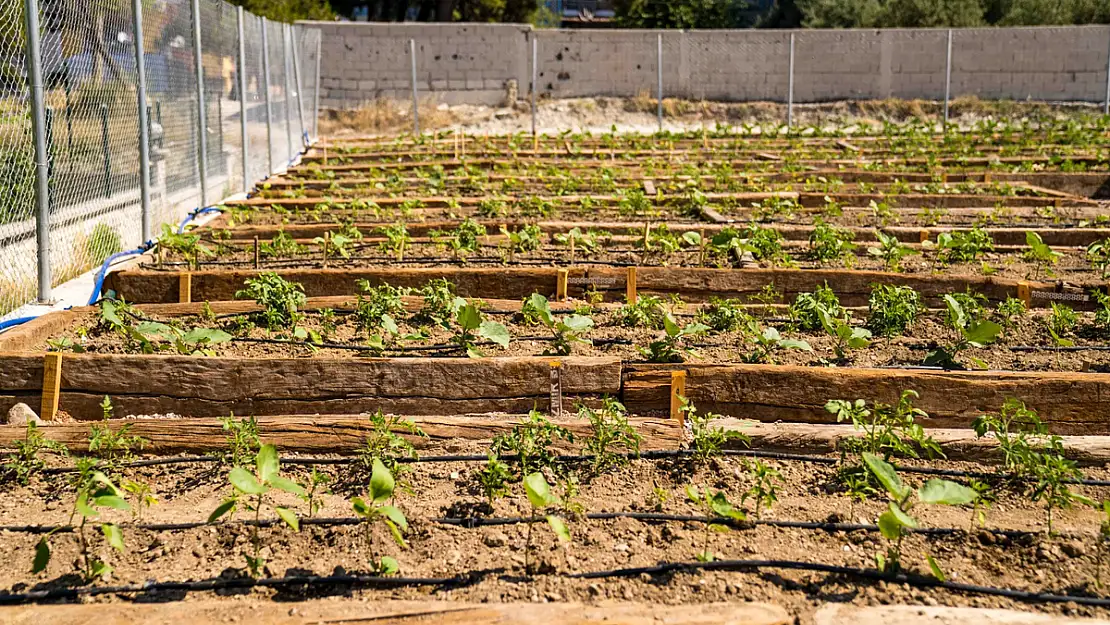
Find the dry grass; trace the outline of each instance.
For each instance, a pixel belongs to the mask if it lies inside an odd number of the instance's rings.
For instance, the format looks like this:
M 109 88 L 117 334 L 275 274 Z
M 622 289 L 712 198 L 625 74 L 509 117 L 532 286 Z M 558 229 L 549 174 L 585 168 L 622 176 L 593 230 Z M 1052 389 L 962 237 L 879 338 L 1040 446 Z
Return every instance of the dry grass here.
M 321 111 L 320 131 L 323 136 L 337 136 L 353 134 L 390 134 L 412 130 L 412 118 L 411 103 L 388 99 L 380 98 L 365 103 L 357 109 Z M 433 130 L 448 127 L 460 121 L 457 115 L 450 109 L 440 110 L 439 103 L 430 98 L 420 102 L 419 110 L 420 126 L 422 130 Z

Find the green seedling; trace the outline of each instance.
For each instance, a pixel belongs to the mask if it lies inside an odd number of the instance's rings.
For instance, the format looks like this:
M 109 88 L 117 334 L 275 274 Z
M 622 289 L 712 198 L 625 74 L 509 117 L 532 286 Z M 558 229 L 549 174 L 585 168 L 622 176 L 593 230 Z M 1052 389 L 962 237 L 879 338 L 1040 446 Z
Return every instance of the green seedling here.
M 866 349 L 870 344 L 871 332 L 865 328 L 852 326 L 849 318 L 833 317 L 822 308 L 818 311 L 823 329 L 835 340 L 834 347 L 837 360 L 842 362 L 847 360 L 847 352 L 851 349 Z
M 741 357 L 746 363 L 775 363 L 775 354 L 788 349 L 796 349 L 812 353 L 812 348 L 807 341 L 783 338 L 776 328 L 769 326 L 761 329 L 758 322 L 752 321 L 749 325 L 750 334 L 753 338 L 753 350 Z
M 159 503 L 158 498 L 154 495 L 151 484 L 127 479 L 123 479 L 120 485 L 122 491 L 128 493 L 131 497 L 134 503 L 131 507 L 133 520 L 138 523 L 142 523 L 144 510 L 149 509 L 150 507 Z
M 508 452 L 517 456 L 521 476 L 545 469 L 554 469 L 556 455 L 553 445 L 556 439 L 570 443 L 574 443 L 574 436 L 568 429 L 554 424 L 536 410 L 531 410 L 526 419 L 516 425 L 507 433 L 495 436 L 491 445 L 491 452 L 499 457 Z
M 444 328 L 449 328 L 456 315 L 456 311 L 466 304 L 465 300 L 456 296 L 454 284 L 442 278 L 433 280 L 420 289 L 419 293 L 423 299 L 423 305 L 413 320 L 419 323 L 428 323 L 440 326 Z
M 261 575 L 265 566 L 265 559 L 261 555 L 261 539 L 259 533 L 259 523 L 263 508 L 269 506 L 282 521 L 295 531 L 299 531 L 299 519 L 293 510 L 273 503 L 268 496 L 276 489 L 302 498 L 307 494 L 301 485 L 280 475 L 280 462 L 275 446 L 267 444 L 261 447 L 256 457 L 254 473 L 241 466 L 232 467 L 227 479 L 233 490 L 233 494 L 224 500 L 209 516 L 208 523 L 214 523 L 225 515 L 233 514 L 239 506 L 254 513 L 254 522 L 251 526 L 251 537 L 252 553 L 244 555 L 250 575 L 257 578 Z
M 583 337 L 594 327 L 594 322 L 590 317 L 576 314 L 568 315 L 558 320 L 552 313 L 547 298 L 537 293 L 533 293 L 526 301 L 526 319 L 529 314 L 549 329 L 553 334 L 552 348 L 544 354 L 570 355 L 574 343 L 592 344 L 591 340 Z
M 902 543 L 907 530 L 919 527 L 919 522 L 909 514 L 917 503 L 940 505 L 966 505 L 974 502 L 979 496 L 973 489 L 948 480 L 930 479 L 917 491 L 903 484 L 894 467 L 875 454 L 864 452 L 863 457 L 864 464 L 891 498 L 887 510 L 880 515 L 878 523 L 882 535 L 891 542 L 885 554 L 876 554 L 876 564 L 880 572 L 894 574 L 902 569 Z M 926 553 L 926 561 L 932 573 L 937 579 L 944 581 L 946 577 L 936 560 Z
M 261 445 L 259 434 L 258 424 L 254 416 L 236 420 L 233 413 L 228 417 L 221 419 L 222 428 L 227 434 L 228 452 L 224 459 L 229 463 L 236 466 L 246 466 L 253 462 Z
M 194 328 L 186 331 L 172 325 L 150 321 L 143 321 L 131 329 L 131 337 L 143 346 L 143 353 L 151 353 L 160 347 L 162 341 L 169 345 L 181 355 L 198 356 L 215 356 L 216 352 L 209 347 L 232 341 L 232 336 L 222 330 L 207 328 Z
M 903 390 L 896 404 L 873 402 L 869 409 L 865 400 L 829 400 L 824 409 L 835 415 L 838 423 L 851 422 L 854 430 L 863 433 L 862 437 L 845 439 L 840 446 L 842 452 L 860 453 L 865 452 L 888 459 L 892 456 L 918 458 L 923 456 L 927 458 L 944 457 L 939 445 L 916 420 L 928 418 L 928 414 L 912 404 L 920 395 L 914 390 Z
M 688 425 L 691 435 L 688 448 L 692 451 L 692 457 L 699 463 L 704 464 L 711 458 L 721 455 L 726 444 L 733 441 L 746 446 L 750 443 L 750 437 L 740 431 L 724 429 L 713 425 L 714 420 L 723 418 L 723 415 L 707 412 L 700 414 L 694 404 L 685 397 L 680 397 L 680 410 L 683 415 L 684 422 Z
M 102 409 L 102 423 L 90 425 L 89 444 L 88 451 L 91 456 L 98 458 L 108 475 L 115 475 L 119 473 L 123 464 L 133 459 L 135 449 L 141 450 L 149 441 L 141 437 L 129 434 L 132 424 L 124 422 L 114 430 L 110 424 L 113 411 L 113 407 L 109 397 L 105 396 L 100 405 Z
M 454 344 L 470 358 L 480 358 L 486 356 L 476 345 L 477 339 L 482 338 L 488 340 L 504 348 L 508 347 L 510 340 L 509 330 L 501 323 L 485 320 L 476 305 L 472 303 L 466 303 L 457 310 L 455 317 L 458 326 L 450 340 Z
M 450 231 L 433 230 L 429 233 L 435 242 L 447 249 L 451 250 L 457 259 L 465 259 L 467 254 L 477 252 L 480 245 L 479 238 L 487 234 L 485 226 L 467 217 L 458 227 Z
M 750 322 L 754 320 L 752 316 L 747 313 L 740 299 L 723 299 L 715 297 L 711 297 L 708 303 L 698 311 L 695 317 L 696 321 L 707 326 L 712 330 L 718 332 L 730 332 L 748 329 Z
M 14 451 L 8 455 L 6 461 L 0 466 L 3 470 L 3 474 L 7 478 L 22 485 L 28 485 L 32 477 L 40 473 L 47 466 L 41 455 L 43 452 L 68 457 L 68 448 L 63 444 L 46 437 L 34 421 L 28 421 L 26 429 L 25 438 L 13 440 Z
M 1110 238 L 1106 238 L 1092 243 L 1086 248 L 1086 255 L 1088 260 L 1094 268 L 1099 270 L 1101 279 L 1105 280 L 1110 277 Z
M 1055 251 L 1045 243 L 1039 234 L 1031 230 L 1026 232 L 1026 242 L 1030 249 L 1023 253 L 1023 259 L 1036 265 L 1036 271 L 1034 275 L 1034 279 L 1039 279 L 1040 273 L 1043 270 L 1050 276 L 1054 275 L 1051 269 L 1059 260 L 1064 254 Z
M 889 337 L 904 334 L 922 312 L 923 308 L 919 294 L 911 287 L 878 284 L 874 286 L 869 298 L 869 310 L 866 325 L 875 335 Z
M 256 278 L 248 278 L 245 282 L 246 289 L 236 291 L 235 299 L 253 299 L 262 310 L 252 315 L 256 323 L 270 330 L 291 329 L 303 318 L 303 313 L 299 310 L 305 306 L 306 298 L 303 287 L 297 283 L 290 282 L 273 272 L 263 272 Z
M 407 289 L 394 287 L 388 284 L 373 286 L 366 280 L 360 280 L 357 284 L 359 288 L 354 315 L 359 327 L 372 335 L 384 330 L 391 335 L 399 334 L 399 329 L 395 320 L 405 313 L 405 309 L 402 297 L 408 293 Z
M 331 482 L 331 477 L 325 473 L 319 471 L 313 466 L 308 478 L 308 486 L 306 495 L 302 499 L 305 501 L 307 509 L 307 518 L 315 517 L 324 503 L 318 498 L 318 492 L 322 489 L 326 489 L 326 485 Z
M 834 291 L 826 283 L 818 287 L 811 293 L 799 293 L 796 297 L 795 301 L 789 308 L 788 315 L 794 328 L 804 331 L 814 331 L 821 330 L 824 326 L 820 313 L 823 309 L 830 316 L 836 318 L 846 318 L 847 312 L 842 306 Z
M 638 457 L 642 438 L 628 422 L 627 412 L 623 404 L 611 397 L 604 397 L 601 408 L 597 410 L 592 409 L 584 404 L 579 406 L 578 416 L 588 420 L 591 426 L 592 433 L 584 442 L 584 452 L 593 456 L 591 467 L 593 474 L 597 475 L 608 470 L 629 464 L 629 455 Z
M 868 254 L 882 260 L 888 270 L 897 272 L 902 270 L 901 261 L 908 256 L 920 253 L 900 242 L 896 236 L 886 234 L 876 229 L 875 233 L 879 244 L 867 248 Z
M 79 479 L 74 507 L 70 517 L 80 519 L 75 528 L 80 554 L 81 573 L 86 583 L 106 577 L 113 571 L 112 567 L 92 553 L 88 528 L 89 524 L 96 524 L 108 545 L 122 553 L 125 549 L 123 533 L 116 523 L 97 521 L 102 509 L 112 509 L 126 512 L 131 508 L 120 491 L 105 474 L 91 469 L 92 464 L 82 463 L 82 475 Z M 56 528 L 42 537 L 36 546 L 31 572 L 37 574 L 43 572 L 50 562 L 53 548 L 52 536 L 62 528 Z
M 401 567 L 395 558 L 388 556 L 376 557 L 373 536 L 373 526 L 380 522 L 387 527 L 395 543 L 402 549 L 407 547 L 403 533 L 409 530 L 406 517 L 400 509 L 386 502 L 393 500 L 394 496 L 395 484 L 392 474 L 380 460 L 374 459 L 369 487 L 368 498 L 356 497 L 351 499 L 352 509 L 361 520 L 367 546 L 370 553 L 370 563 L 374 572 L 379 575 L 389 575 L 398 573 Z
M 616 312 L 616 319 L 619 325 L 626 327 L 643 327 L 655 329 L 661 329 L 668 313 L 661 299 L 655 296 L 648 296 L 640 295 L 634 303 L 626 303 Z
M 1001 324 L 1005 328 L 1013 328 L 1017 319 L 1024 317 L 1027 311 L 1027 308 L 1022 300 L 1014 297 L 1008 297 L 998 304 L 996 311 L 997 316 Z
M 514 479 L 509 466 L 499 459 L 496 453 L 489 452 L 486 465 L 476 473 L 476 480 L 482 493 L 491 509 L 495 501 L 506 496 L 508 492 L 508 485 Z
M 392 476 L 399 477 L 409 469 L 400 462 L 405 459 L 414 460 L 420 458 L 417 449 L 409 440 L 396 432 L 403 432 L 413 437 L 426 438 L 427 434 L 413 422 L 400 416 L 392 414 L 387 415 L 381 409 L 369 415 L 370 432 L 367 436 L 365 443 L 358 450 L 358 464 L 363 470 L 371 471 L 376 460 L 384 464 Z
M 710 536 L 712 532 L 723 533 L 728 532 L 732 523 L 746 521 L 746 515 L 740 510 L 734 508 L 722 491 L 717 491 L 711 495 L 708 489 L 701 491 L 695 486 L 687 484 L 685 491 L 689 502 L 698 508 L 710 519 L 705 525 L 702 550 L 694 556 L 700 562 L 712 562 L 717 558 L 709 548 Z
M 925 366 L 939 366 L 945 369 L 962 369 L 966 368 L 958 360 L 960 353 L 969 348 L 980 348 L 995 341 L 1003 329 L 1001 325 L 990 321 L 976 321 L 968 316 L 963 306 L 951 295 L 944 295 L 948 318 L 959 334 L 957 340 L 949 346 L 938 347 L 927 355 L 924 361 Z M 980 359 L 970 357 L 971 362 L 980 369 L 987 369 L 986 363 Z
M 558 244 L 566 246 L 575 252 L 580 251 L 587 256 L 597 253 L 612 237 L 611 233 L 601 230 L 590 229 L 584 234 L 578 226 L 563 234 L 555 234 L 554 239 Z M 573 262 L 573 253 L 571 258 Z
M 305 247 L 297 243 L 295 239 L 283 230 L 279 230 L 270 242 L 264 242 L 259 244 L 259 254 L 264 257 L 271 258 L 287 258 L 296 256 L 306 252 Z
M 749 498 L 752 499 L 755 518 L 760 520 L 762 508 L 771 509 L 778 500 L 778 485 L 784 482 L 779 471 L 760 460 L 756 460 L 749 468 L 749 474 L 752 479 L 752 484 L 741 498 L 741 507 Z
M 328 233 L 328 236 L 314 238 L 313 243 L 320 247 L 321 251 L 324 256 L 325 260 L 329 258 L 336 258 L 349 259 L 355 240 L 348 236 L 340 233 Z
M 405 250 L 411 245 L 412 240 L 403 221 L 398 223 L 376 229 L 376 233 L 386 238 L 385 240 L 379 243 L 379 250 L 393 254 L 396 258 L 398 262 L 403 262 Z
M 538 225 L 533 224 L 529 224 L 515 231 L 511 231 L 504 226 L 500 226 L 500 233 L 506 237 L 506 244 L 509 260 L 512 261 L 515 255 L 538 250 L 542 247 L 542 232 Z
M 215 252 L 201 243 L 201 235 L 186 233 L 178 233 L 171 224 L 163 224 L 162 232 L 157 241 L 159 248 L 179 253 L 184 257 L 190 268 L 195 270 L 198 266 L 200 256 L 215 257 Z
M 547 509 L 561 505 L 559 499 L 555 496 L 546 480 L 540 472 L 525 475 L 523 482 L 524 488 L 531 510 L 528 517 L 525 556 L 525 572 L 532 572 L 531 559 L 533 526 L 538 515 L 542 515 L 559 541 L 563 543 L 571 542 L 571 534 L 564 520 L 555 514 L 547 514 Z
M 932 246 L 937 250 L 937 261 L 945 264 L 967 262 L 974 262 L 985 252 L 993 251 L 993 242 L 988 232 L 981 228 L 975 227 L 968 231 L 944 232 L 938 234 L 936 243 Z
M 638 347 L 639 352 L 650 362 L 665 363 L 684 362 L 687 358 L 696 356 L 696 352 L 686 344 L 689 338 L 704 336 L 709 331 L 709 327 L 697 322 L 690 323 L 685 326 L 680 326 L 669 313 L 663 316 L 664 336 L 659 340 L 653 341 L 646 347 Z
M 838 228 L 819 220 L 815 224 L 809 238 L 809 254 L 815 260 L 822 263 L 826 263 L 841 260 L 850 260 L 856 247 L 852 241 L 855 235 L 850 231 Z

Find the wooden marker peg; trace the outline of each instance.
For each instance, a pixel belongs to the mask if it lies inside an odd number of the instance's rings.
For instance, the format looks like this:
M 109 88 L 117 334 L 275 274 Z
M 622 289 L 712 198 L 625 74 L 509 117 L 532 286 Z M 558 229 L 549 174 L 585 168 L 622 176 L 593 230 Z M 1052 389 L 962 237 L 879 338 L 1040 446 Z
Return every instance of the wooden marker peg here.
M 684 427 L 684 417 L 682 409 L 682 400 L 685 396 L 685 391 L 686 371 L 682 370 L 671 371 L 670 402 L 670 419 L 677 421 L 678 427 Z
M 701 228 L 699 235 L 699 256 L 698 267 L 704 267 L 705 262 L 706 242 L 706 233 L 704 228 Z
M 628 304 L 635 304 L 637 300 L 637 268 L 633 266 L 627 268 L 626 289 L 626 298 Z
M 563 412 L 562 403 L 561 374 L 562 366 L 562 362 L 558 360 L 549 361 L 550 369 L 550 412 L 553 417 L 561 417 Z
M 327 269 L 328 263 L 328 252 L 330 241 L 330 231 L 325 232 L 323 239 L 324 239 L 323 250 L 323 268 Z
M 533 134 L 533 156 L 539 156 L 539 145 L 538 134 Z
M 702 137 L 703 149 L 708 149 L 709 147 L 707 132 L 706 128 L 703 123 L 702 128 Z
M 930 232 L 925 229 L 921 229 L 919 235 L 919 243 L 923 243 L 929 240 Z
M 179 293 L 178 298 L 180 303 L 191 303 L 191 273 L 182 273 L 179 277 Z
M 42 393 L 40 411 L 40 418 L 44 420 L 55 420 L 59 404 L 62 357 L 62 352 L 49 352 L 44 355 L 44 363 Z
M 259 239 L 256 235 L 253 239 L 254 263 L 254 267 L 256 270 L 260 268 L 260 246 Z
M 569 260 L 572 265 L 575 261 L 575 238 L 572 236 L 568 236 L 569 242 Z
M 1019 281 L 1017 284 L 1017 295 L 1018 299 L 1022 300 L 1028 310 L 1032 306 L 1031 289 L 1030 284 L 1026 281 Z
M 983 182 L 989 184 L 991 181 L 991 173 L 992 172 L 988 171 L 983 173 Z
M 563 301 L 567 299 L 568 270 L 564 269 L 557 269 L 556 301 Z

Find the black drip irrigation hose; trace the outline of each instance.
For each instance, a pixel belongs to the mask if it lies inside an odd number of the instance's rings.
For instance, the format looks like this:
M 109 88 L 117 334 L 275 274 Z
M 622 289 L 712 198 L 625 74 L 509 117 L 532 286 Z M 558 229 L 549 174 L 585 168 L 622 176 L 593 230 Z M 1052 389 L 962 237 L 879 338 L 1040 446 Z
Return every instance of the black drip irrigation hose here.
M 393 346 L 381 348 L 376 348 L 368 345 L 352 344 L 341 344 L 324 342 L 318 343 L 301 340 L 265 338 L 237 337 L 230 342 L 266 344 L 294 345 L 317 348 L 336 349 L 363 352 L 408 352 L 431 351 L 463 350 L 462 346 L 451 344 L 404 346 Z M 592 345 L 631 345 L 632 341 L 628 339 L 598 339 L 592 341 Z M 552 336 L 525 336 L 513 338 L 516 341 L 550 342 L 556 339 Z M 492 346 L 496 344 L 492 341 L 478 341 L 471 344 L 477 346 Z
M 761 519 L 753 520 L 737 520 L 719 517 L 640 512 L 617 511 L 582 514 L 582 518 L 589 520 L 611 520 L 624 518 L 656 523 L 676 522 L 726 525 L 739 530 L 751 529 L 757 526 L 836 532 L 880 532 L 879 526 L 874 524 Z M 121 523 L 120 527 L 154 532 L 187 530 L 222 525 L 266 528 L 280 526 L 286 523 L 280 518 L 231 520 L 214 523 L 203 521 L 153 524 L 133 523 Z M 492 527 L 544 522 L 545 516 L 530 517 L 516 516 L 512 517 L 445 517 L 426 519 L 431 523 L 467 528 Z M 0 532 L 35 534 L 72 533 L 75 528 L 70 525 L 0 525 Z M 299 519 L 299 526 L 333 527 L 357 525 L 365 521 L 360 516 L 347 517 L 305 517 Z M 967 529 L 938 527 L 940 528 L 905 528 L 906 532 L 929 536 L 956 536 L 969 534 Z M 1039 530 L 1013 530 L 985 528 L 980 530 L 1007 539 L 1018 539 L 1045 534 Z M 1056 533 L 1059 537 L 1090 537 L 1078 532 Z
M 1029 603 L 1068 603 L 1096 607 L 1110 607 L 1110 598 L 1043 593 L 946 581 L 931 577 L 909 574 L 884 574 L 878 570 L 789 560 L 718 560 L 711 562 L 665 562 L 650 566 L 566 574 L 559 575 L 568 579 L 600 579 L 637 577 L 641 575 L 657 576 L 702 570 L 709 571 L 744 572 L 771 569 L 806 571 L 851 577 L 878 582 L 897 583 L 919 588 L 939 588 L 962 593 L 1002 597 Z M 321 576 L 304 575 L 264 578 L 222 578 L 194 581 L 145 582 L 141 584 L 58 588 L 0 595 L 0 604 L 14 605 L 93 596 L 161 592 L 179 592 L 268 587 L 305 587 L 360 586 L 379 588 L 424 587 L 428 586 L 445 588 L 460 587 L 478 582 L 492 572 L 475 571 L 451 577 L 433 578 L 390 577 L 367 575 L 343 575 Z

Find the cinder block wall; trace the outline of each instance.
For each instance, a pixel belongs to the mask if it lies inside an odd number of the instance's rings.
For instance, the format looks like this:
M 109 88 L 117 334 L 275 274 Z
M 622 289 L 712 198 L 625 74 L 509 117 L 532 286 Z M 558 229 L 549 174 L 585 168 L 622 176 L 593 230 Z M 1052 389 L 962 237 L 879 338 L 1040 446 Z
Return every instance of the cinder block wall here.
M 659 38 L 662 34 L 664 96 L 729 101 L 787 100 L 791 31 L 749 30 L 667 31 L 625 30 L 534 30 L 528 25 L 466 24 L 305 23 L 323 30 L 321 104 L 330 107 L 353 107 L 377 97 L 411 97 L 411 73 L 408 49 L 409 38 L 417 42 L 417 83 L 420 93 L 447 102 L 498 104 L 504 100 L 507 80 L 516 80 L 521 98 L 527 95 L 531 78 L 532 38 L 537 42 L 538 93 L 555 97 L 656 95 Z M 975 95 L 986 98 L 1083 101 L 1100 102 L 1106 97 L 1107 64 L 1110 53 L 1110 26 L 957 29 L 952 32 L 952 96 Z M 798 102 L 893 98 L 943 99 L 948 35 L 945 29 L 794 30 L 794 99 Z

